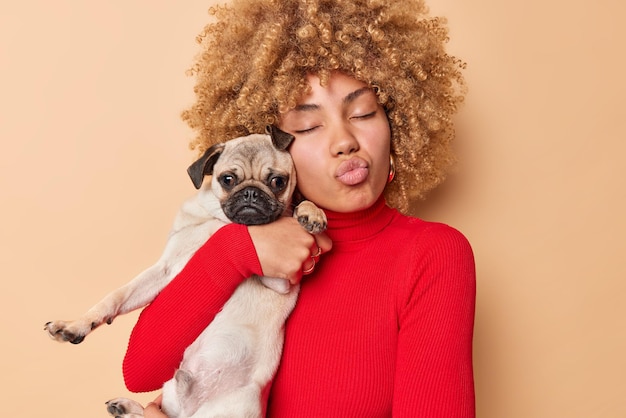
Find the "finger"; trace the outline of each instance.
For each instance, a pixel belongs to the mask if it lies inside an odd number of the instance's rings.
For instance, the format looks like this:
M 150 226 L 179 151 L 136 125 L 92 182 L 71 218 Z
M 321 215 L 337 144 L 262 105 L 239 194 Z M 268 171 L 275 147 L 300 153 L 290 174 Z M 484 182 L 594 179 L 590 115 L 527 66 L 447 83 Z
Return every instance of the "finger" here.
M 322 233 L 314 235 L 316 246 L 321 249 L 321 254 L 329 252 L 332 248 L 332 241 L 328 236 L 328 235 L 324 233 Z
M 151 402 L 148 403 L 144 409 L 144 412 L 146 412 L 149 414 L 153 414 L 150 416 L 158 416 L 161 412 L 162 398 L 162 394 L 161 394 Z
M 294 274 L 287 277 L 291 285 L 295 285 L 299 284 L 302 279 L 303 275 L 303 273 L 301 269 L 299 272 L 295 273 Z
M 309 261 L 304 263 L 303 266 L 302 274 L 305 275 L 311 274 L 314 270 L 316 265 L 316 262 L 314 257 L 310 257 Z
M 310 257 L 316 260 L 317 262 L 317 260 L 322 253 L 323 252 L 321 247 L 319 247 L 316 243 L 315 246 L 312 248 L 311 255 Z
M 158 405 L 155 400 L 155 402 L 152 402 L 148 403 L 144 410 L 144 417 L 149 418 L 167 418 L 167 416 L 161 411 L 160 406 L 160 402 Z

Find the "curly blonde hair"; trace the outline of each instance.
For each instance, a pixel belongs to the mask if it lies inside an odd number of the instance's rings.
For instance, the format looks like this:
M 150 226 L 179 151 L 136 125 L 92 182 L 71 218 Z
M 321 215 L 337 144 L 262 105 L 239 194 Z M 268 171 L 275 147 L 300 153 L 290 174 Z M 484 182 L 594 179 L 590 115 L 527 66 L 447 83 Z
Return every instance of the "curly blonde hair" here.
M 395 161 L 396 177 L 385 189 L 386 202 L 402 211 L 406 211 L 412 198 L 420 197 L 440 183 L 454 160 L 450 145 L 454 132 L 451 116 L 456 112 L 465 95 L 465 86 L 461 71 L 465 67 L 462 62 L 446 53 L 444 47 L 449 38 L 445 18 L 429 17 L 427 8 L 422 0 L 233 0 L 229 5 L 212 7 L 209 12 L 213 19 L 197 38 L 203 48 L 190 72 L 198 78 L 195 90 L 197 101 L 181 116 L 198 135 L 190 146 L 201 152 L 213 144 L 230 138 L 264 131 L 266 125 L 277 123 L 283 113 L 295 107 L 298 101 L 309 89 L 305 77 L 309 73 L 318 75 L 324 85 L 332 71 L 340 71 L 366 83 L 373 88 L 389 119 L 392 134 L 391 149 Z

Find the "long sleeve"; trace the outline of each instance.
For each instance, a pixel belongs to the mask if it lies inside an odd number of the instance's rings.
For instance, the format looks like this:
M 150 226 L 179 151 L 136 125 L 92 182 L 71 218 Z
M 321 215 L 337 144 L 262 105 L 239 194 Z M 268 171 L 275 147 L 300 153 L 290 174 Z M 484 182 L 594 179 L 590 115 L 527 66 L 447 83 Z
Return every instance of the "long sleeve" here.
M 472 361 L 472 345 L 475 297 L 475 270 L 472 250 L 465 237 L 452 228 L 439 224 L 433 224 L 424 233 L 414 254 L 415 259 L 407 264 L 413 267 L 413 278 L 401 283 L 399 290 L 398 310 L 399 332 L 397 346 L 397 358 L 394 385 L 393 417 L 469 418 L 475 415 Z
M 127 388 L 134 392 L 146 392 L 160 389 L 163 383 L 171 378 L 182 360 L 184 351 L 210 323 L 240 283 L 246 278 L 254 274 L 261 274 L 261 267 L 246 227 L 242 225 L 229 224 L 217 231 L 195 254 L 183 269 L 141 314 L 132 332 L 123 364 L 123 374 Z

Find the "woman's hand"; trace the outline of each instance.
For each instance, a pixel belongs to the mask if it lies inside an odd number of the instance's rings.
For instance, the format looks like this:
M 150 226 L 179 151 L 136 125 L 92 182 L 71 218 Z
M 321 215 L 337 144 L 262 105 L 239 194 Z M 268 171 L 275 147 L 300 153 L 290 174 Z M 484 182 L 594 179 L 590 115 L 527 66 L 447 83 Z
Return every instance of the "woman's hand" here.
M 154 401 L 149 403 L 144 409 L 144 418 L 169 418 L 161 411 L 162 395 L 159 395 Z
M 314 262 L 319 261 L 319 256 L 329 251 L 332 247 L 332 242 L 328 236 L 323 233 L 312 235 L 301 226 L 295 218 L 283 217 L 272 223 L 265 225 L 249 226 L 248 230 L 257 253 L 264 275 L 271 277 L 287 279 L 293 284 L 299 283 L 304 271 L 310 273 L 315 266 Z

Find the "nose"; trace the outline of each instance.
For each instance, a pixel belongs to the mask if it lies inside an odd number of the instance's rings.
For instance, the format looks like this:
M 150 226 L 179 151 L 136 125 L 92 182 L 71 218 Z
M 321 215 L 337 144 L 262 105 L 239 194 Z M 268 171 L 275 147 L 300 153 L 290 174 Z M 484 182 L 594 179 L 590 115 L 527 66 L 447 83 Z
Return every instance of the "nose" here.
M 259 190 L 253 187 L 247 187 L 247 188 L 243 190 L 243 196 L 246 202 L 251 203 L 252 203 L 256 202 L 259 197 Z
M 331 146 L 331 153 L 336 156 L 343 155 L 349 155 L 359 150 L 359 145 L 358 140 L 350 128 L 344 122 L 336 125 L 333 130 Z

